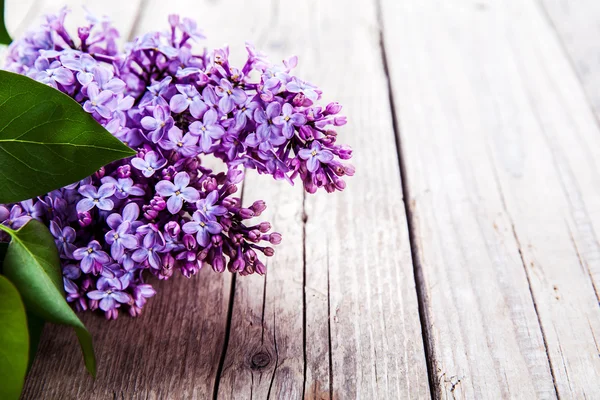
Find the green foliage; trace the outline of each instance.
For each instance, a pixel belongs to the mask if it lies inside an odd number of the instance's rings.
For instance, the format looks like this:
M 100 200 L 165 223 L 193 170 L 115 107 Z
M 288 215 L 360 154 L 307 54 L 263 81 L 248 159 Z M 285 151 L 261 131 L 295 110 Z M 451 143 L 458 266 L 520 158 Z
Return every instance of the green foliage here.
M 20 297 L 19 293 L 13 284 L 5 278 L 0 275 L 0 320 L 2 323 L 2 329 L 0 329 L 0 398 L 8 400 L 19 399 L 20 395 L 22 389 L 27 368 L 29 345 L 26 316 L 25 309 Z
M 7 251 L 3 266 L 3 273 L 17 288 L 29 312 L 50 322 L 72 326 L 75 330 L 80 343 L 88 371 L 94 376 L 96 372 L 96 363 L 91 336 L 85 327 L 65 300 L 58 252 L 52 236 L 46 227 L 36 220 L 32 220 L 16 232 L 0 224 L 0 229 L 10 234 L 11 241 Z
M 92 174 L 101 167 L 113 161 L 134 155 L 134 151 L 129 148 L 107 131 L 75 101 L 59 91 L 24 76 L 5 71 L 0 71 L 0 203 L 10 203 L 38 196 L 80 180 Z
M 4 7 L 5 2 L 4 0 L 0 0 L 0 44 L 4 44 L 6 45 L 10 44 L 12 40 L 6 28 L 5 23 L 5 15 L 4 11 L 5 9 L 5 5 Z

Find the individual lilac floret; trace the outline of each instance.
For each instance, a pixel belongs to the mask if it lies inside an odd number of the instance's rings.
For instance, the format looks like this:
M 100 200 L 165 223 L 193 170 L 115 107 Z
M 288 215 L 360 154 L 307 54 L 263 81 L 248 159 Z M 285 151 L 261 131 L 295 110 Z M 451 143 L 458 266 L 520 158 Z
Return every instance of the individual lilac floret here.
M 174 182 L 164 180 L 156 184 L 156 192 L 161 196 L 168 197 L 167 204 L 167 208 L 171 214 L 177 214 L 182 209 L 184 201 L 191 202 L 195 202 L 199 200 L 199 194 L 197 189 L 188 186 L 190 182 L 190 178 L 187 172 L 180 172 L 175 175 Z
M 153 151 L 151 151 L 145 154 L 144 158 L 137 157 L 131 160 L 131 164 L 136 168 L 141 171 L 144 176 L 148 178 L 154 175 L 156 171 L 160 170 L 162 168 L 167 164 L 167 160 L 160 158 L 158 154 Z
M 79 188 L 79 192 L 84 198 L 77 203 L 77 212 L 82 213 L 90 210 L 96 207 L 101 210 L 108 211 L 112 210 L 114 206 L 114 202 L 110 198 L 115 193 L 116 189 L 114 185 L 110 183 L 105 183 L 98 189 L 92 185 L 85 185 Z
M 106 243 L 111 246 L 111 255 L 116 260 L 120 260 L 123 255 L 124 255 L 125 249 L 135 249 L 139 243 L 135 235 L 130 234 L 131 225 L 129 221 L 124 221 L 116 228 L 106 233 L 105 237 Z
M 308 170 L 311 172 L 315 172 L 319 167 L 320 163 L 326 164 L 330 162 L 335 158 L 332 152 L 328 150 L 323 150 L 319 142 L 314 141 L 309 149 L 304 149 L 300 150 L 298 154 L 301 159 L 306 160 Z
M 209 151 L 215 141 L 221 138 L 225 132 L 223 127 L 217 123 L 217 112 L 212 109 L 205 113 L 202 121 L 194 121 L 189 127 L 190 134 L 200 137 L 199 138 L 202 151 L 207 152 Z
M 219 234 L 222 230 L 222 226 L 218 223 L 216 221 L 212 221 L 199 212 L 198 211 L 193 214 L 193 221 L 188 222 L 183 225 L 183 232 L 190 234 L 196 234 L 196 238 L 199 244 L 205 247 L 209 244 L 211 239 L 211 235 Z
M 109 256 L 103 251 L 99 242 L 95 240 L 89 243 L 86 247 L 76 249 L 73 253 L 73 259 L 81 261 L 81 270 L 85 273 L 89 273 L 91 272 L 96 275 L 102 271 L 104 265 L 108 264 L 110 260 Z
M 141 119 L 142 126 L 145 130 L 150 131 L 146 136 L 154 143 L 159 142 L 168 131 L 173 127 L 174 121 L 170 115 L 168 109 L 159 105 L 153 109 L 153 116 L 147 116 Z
M 99 301 L 99 308 L 106 312 L 110 312 L 119 306 L 119 304 L 129 304 L 132 300 L 131 296 L 123 291 L 116 288 L 112 287 L 108 281 L 103 281 L 103 284 L 99 285 L 98 290 L 90 291 L 87 295 L 90 299 Z

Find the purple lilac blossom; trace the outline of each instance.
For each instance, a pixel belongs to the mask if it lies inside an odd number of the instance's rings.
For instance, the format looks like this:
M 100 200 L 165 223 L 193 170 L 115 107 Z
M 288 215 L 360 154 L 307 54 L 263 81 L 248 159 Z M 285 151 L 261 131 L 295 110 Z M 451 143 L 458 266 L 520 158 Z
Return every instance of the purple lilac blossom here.
M 313 193 L 321 188 L 331 192 L 345 188 L 344 177 L 354 175 L 354 167 L 346 162 L 352 155 L 350 147 L 337 144 L 337 128 L 347 123 L 337 102 L 319 106 L 322 90 L 290 73 L 298 61 L 295 56 L 275 65 L 248 44 L 246 62 L 241 66 L 230 65 L 228 48 L 195 50 L 203 37 L 192 19 L 169 16 L 170 31 L 146 33 L 125 46 L 126 51 L 119 51 L 116 41 L 119 34 L 107 21 L 88 17 L 89 24 L 78 29 L 74 37 L 63 26 L 68 10 L 64 9 L 57 15 L 48 17 L 38 29 L 13 42 L 9 48 L 5 68 L 52 86 L 70 96 L 112 134 L 137 151 L 137 156 L 107 165 L 88 178 L 34 199 L 15 204 L 0 205 L 0 223 L 17 230 L 33 218 L 49 225 L 61 258 L 66 297 L 76 310 L 101 310 L 108 319 L 116 319 L 121 311 L 137 317 L 149 299 L 156 293 L 149 278 L 168 279 L 177 271 L 190 278 L 207 264 L 219 273 L 225 270 L 242 275 L 265 273 L 266 267 L 258 255 L 271 256 L 282 238 L 267 221 L 253 222 L 266 208 L 265 202 L 259 199 L 246 208 L 235 195 L 246 167 L 292 183 L 300 179 L 306 191 Z M 202 156 L 215 156 L 225 164 L 226 172 L 216 173 L 204 166 Z M 0 234 L 0 240 L 9 240 L 5 234 Z

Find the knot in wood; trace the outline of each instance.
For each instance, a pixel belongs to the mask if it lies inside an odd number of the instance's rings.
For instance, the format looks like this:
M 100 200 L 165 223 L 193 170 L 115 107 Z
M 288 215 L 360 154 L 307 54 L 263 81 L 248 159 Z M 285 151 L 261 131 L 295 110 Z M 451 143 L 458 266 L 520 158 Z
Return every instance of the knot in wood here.
M 251 361 L 251 368 L 254 369 L 259 369 L 264 368 L 268 366 L 271 360 L 270 356 L 267 352 L 261 351 L 252 356 Z

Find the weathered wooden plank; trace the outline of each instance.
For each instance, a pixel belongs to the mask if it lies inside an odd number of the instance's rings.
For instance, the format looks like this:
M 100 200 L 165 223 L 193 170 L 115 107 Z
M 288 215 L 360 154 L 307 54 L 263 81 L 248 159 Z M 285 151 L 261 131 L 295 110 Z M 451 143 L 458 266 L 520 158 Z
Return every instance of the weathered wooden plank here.
M 518 1 L 448 4 L 442 1 L 401 2 L 383 0 L 384 31 L 406 175 L 413 234 L 422 279 L 419 286 L 424 300 L 428 346 L 437 397 L 486 398 L 592 398 L 599 397 L 600 360 L 595 339 L 600 333 L 600 311 L 588 270 L 596 264 L 596 245 L 591 236 L 600 214 L 600 181 L 595 163 L 600 147 L 600 134 L 581 88 L 551 28 L 534 1 Z M 588 260 L 581 257 L 581 248 L 588 250 Z
M 600 34 L 600 2 L 587 2 L 577 5 L 565 1 L 553 0 L 542 0 L 542 4 L 552 25 L 563 44 L 563 48 L 569 56 L 599 122 L 600 120 L 600 42 L 598 38 Z M 583 262 L 588 269 L 593 281 L 597 296 L 600 296 L 600 246 L 596 232 L 600 231 L 600 220 L 596 218 L 591 218 L 586 209 L 581 207 L 581 201 L 576 197 L 578 192 L 587 199 L 593 199 L 595 188 L 586 186 L 598 171 L 596 170 L 585 171 L 591 174 L 584 178 L 584 187 L 580 187 L 578 191 L 574 191 L 570 199 L 570 205 L 578 210 L 581 218 L 576 221 L 580 228 L 571 232 L 578 237 L 577 248 Z M 572 152 L 571 159 L 577 160 L 583 155 Z
M 189 280 L 179 276 L 157 285 L 158 294 L 147 305 L 142 316 L 135 319 L 124 316 L 113 322 L 107 322 L 101 317 L 87 313 L 81 317 L 94 336 L 96 350 L 99 361 L 98 376 L 95 381 L 86 375 L 76 341 L 72 332 L 66 328 L 54 326 L 46 328 L 38 356 L 26 384 L 23 397 L 32 399 L 121 398 L 159 399 L 168 398 L 206 398 L 207 393 L 212 394 L 221 351 L 226 334 L 226 324 L 231 278 L 228 274 L 218 274 L 204 269 L 197 277 Z M 117 7 L 120 2 L 112 1 L 100 4 L 95 2 L 91 10 L 104 12 L 114 19 L 124 36 L 128 35 L 138 12 L 132 1 Z M 160 24 L 166 26 L 166 16 L 162 14 Z M 79 18 L 81 14 L 75 14 L 74 19 Z
M 600 117 L 600 39 L 600 3 L 596 1 L 580 1 L 576 2 L 565 0 L 541 0 L 540 2 L 564 46 L 565 50 L 569 55 L 586 92 L 588 98 L 598 117 Z

